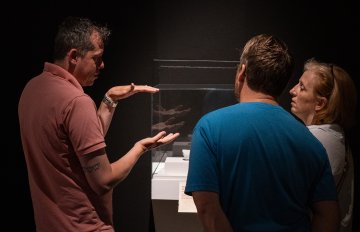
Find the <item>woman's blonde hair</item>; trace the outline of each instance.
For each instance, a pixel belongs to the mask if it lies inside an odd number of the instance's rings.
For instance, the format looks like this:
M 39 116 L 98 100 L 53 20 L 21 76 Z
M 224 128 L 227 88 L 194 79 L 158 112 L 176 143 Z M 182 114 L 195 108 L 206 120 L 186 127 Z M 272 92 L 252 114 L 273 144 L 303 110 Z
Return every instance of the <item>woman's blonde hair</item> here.
M 304 71 L 311 71 L 317 77 L 314 88 L 314 93 L 321 97 L 325 97 L 327 100 L 325 107 L 315 114 L 312 123 L 316 125 L 323 124 L 330 124 L 334 123 L 340 125 L 345 131 L 355 125 L 356 117 L 357 94 L 355 84 L 347 72 L 342 68 L 335 64 L 323 63 L 312 58 L 304 63 Z

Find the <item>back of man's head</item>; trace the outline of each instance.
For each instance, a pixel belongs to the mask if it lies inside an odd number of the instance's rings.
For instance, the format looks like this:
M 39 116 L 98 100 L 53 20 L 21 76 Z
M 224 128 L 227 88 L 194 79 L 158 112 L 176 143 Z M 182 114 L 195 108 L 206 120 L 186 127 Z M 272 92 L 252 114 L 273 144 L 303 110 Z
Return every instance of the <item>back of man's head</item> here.
M 281 39 L 271 35 L 261 34 L 251 38 L 244 47 L 240 59 L 240 64 L 245 64 L 246 68 L 245 74 L 248 86 L 254 91 L 261 92 L 272 96 L 276 98 L 282 93 L 291 77 L 294 67 L 294 59 L 287 46 Z

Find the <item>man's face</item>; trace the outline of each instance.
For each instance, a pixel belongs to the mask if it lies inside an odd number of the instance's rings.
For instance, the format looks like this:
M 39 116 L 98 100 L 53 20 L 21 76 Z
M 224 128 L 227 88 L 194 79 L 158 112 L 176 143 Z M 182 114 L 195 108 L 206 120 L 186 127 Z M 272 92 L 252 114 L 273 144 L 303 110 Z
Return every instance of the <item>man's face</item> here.
M 82 57 L 80 56 L 77 58 L 78 60 L 76 67 L 74 71 L 74 75 L 77 79 L 80 82 L 81 86 L 91 86 L 95 83 L 94 82 L 98 77 L 100 70 L 104 68 L 104 63 L 102 59 L 103 51 L 104 53 L 103 44 L 99 35 L 97 32 L 94 32 L 91 37 L 91 40 L 95 48 L 91 51 L 89 51 Z

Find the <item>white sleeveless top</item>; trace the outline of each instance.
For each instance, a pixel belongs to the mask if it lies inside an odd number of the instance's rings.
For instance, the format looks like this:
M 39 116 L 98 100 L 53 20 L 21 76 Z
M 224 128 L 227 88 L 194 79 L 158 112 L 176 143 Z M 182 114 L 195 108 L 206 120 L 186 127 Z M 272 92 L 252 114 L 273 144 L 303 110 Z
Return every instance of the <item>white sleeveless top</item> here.
M 337 186 L 339 203 L 340 204 L 341 220 L 340 232 L 351 232 L 352 230 L 353 197 L 354 191 L 354 171 L 352 155 L 350 149 L 346 152 L 344 137 L 344 133 L 342 129 L 339 125 L 335 124 L 325 124 L 321 125 L 313 125 L 307 126 L 312 133 L 323 145 L 327 152 L 334 177 Z

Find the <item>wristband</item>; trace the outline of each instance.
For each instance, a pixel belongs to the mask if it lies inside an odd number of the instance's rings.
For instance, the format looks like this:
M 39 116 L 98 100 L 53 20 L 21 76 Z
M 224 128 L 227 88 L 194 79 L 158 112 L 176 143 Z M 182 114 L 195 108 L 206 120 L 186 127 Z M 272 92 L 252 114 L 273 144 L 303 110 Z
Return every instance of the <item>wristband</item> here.
M 114 108 L 117 106 L 118 102 L 119 101 L 114 101 L 106 94 L 105 94 L 103 99 L 102 102 L 103 102 L 107 105 Z

